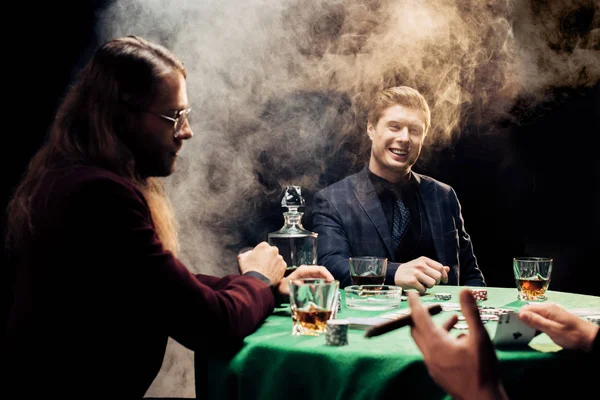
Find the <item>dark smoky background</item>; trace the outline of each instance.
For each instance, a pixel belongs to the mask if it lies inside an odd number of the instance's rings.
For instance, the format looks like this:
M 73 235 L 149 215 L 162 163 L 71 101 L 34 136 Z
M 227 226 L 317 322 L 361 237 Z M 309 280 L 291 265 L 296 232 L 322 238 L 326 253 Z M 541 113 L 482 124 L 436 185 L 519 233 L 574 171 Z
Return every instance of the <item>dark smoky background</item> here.
M 514 287 L 511 258 L 523 255 L 554 257 L 555 265 L 550 289 L 599 295 L 600 162 L 594 144 L 600 131 L 600 10 L 599 1 L 369 0 L 269 0 L 184 2 L 180 1 L 109 1 L 104 0 L 36 6 L 27 11 L 28 23 L 21 28 L 35 35 L 34 42 L 13 41 L 20 52 L 9 65 L 18 84 L 14 92 L 29 109 L 8 135 L 16 142 L 4 148 L 4 156 L 17 156 L 6 170 L 10 174 L 5 193 L 6 200 L 24 170 L 28 159 L 41 143 L 62 94 L 92 50 L 104 39 L 134 33 L 163 43 L 182 58 L 188 69 L 188 92 L 192 106 L 195 137 L 185 144 L 176 174 L 166 180 L 180 223 L 182 248 L 180 256 L 193 271 L 223 275 L 237 271 L 236 256 L 239 249 L 256 244 L 283 225 L 281 197 L 286 185 L 300 185 L 306 201 L 304 227 L 312 229 L 310 214 L 314 192 L 360 169 L 369 157 L 365 106 L 375 91 L 390 85 L 408 85 L 419 89 L 428 100 L 432 111 L 432 125 L 424 153 L 414 169 L 454 186 L 461 201 L 465 225 L 473 240 L 475 252 L 489 285 Z

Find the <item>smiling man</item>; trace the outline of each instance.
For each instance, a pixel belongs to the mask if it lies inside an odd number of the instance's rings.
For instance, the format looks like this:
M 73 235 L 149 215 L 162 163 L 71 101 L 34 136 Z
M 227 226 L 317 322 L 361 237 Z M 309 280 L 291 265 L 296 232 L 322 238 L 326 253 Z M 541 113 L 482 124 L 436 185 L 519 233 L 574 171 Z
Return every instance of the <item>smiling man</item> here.
M 376 256 L 388 258 L 386 284 L 398 285 L 406 289 L 416 289 L 421 293 L 438 284 L 473 286 L 485 286 L 485 282 L 476 260 L 470 238 L 465 229 L 460 204 L 454 190 L 448 185 L 427 176 L 416 173 L 411 169 L 418 159 L 431 122 L 429 107 L 424 97 L 414 88 L 402 86 L 384 89 L 377 93 L 368 111 L 367 133 L 372 143 L 369 163 L 361 171 L 319 191 L 315 196 L 313 214 L 313 230 L 318 233 L 318 263 L 327 267 L 340 282 L 342 287 L 350 284 L 348 258 L 354 256 Z

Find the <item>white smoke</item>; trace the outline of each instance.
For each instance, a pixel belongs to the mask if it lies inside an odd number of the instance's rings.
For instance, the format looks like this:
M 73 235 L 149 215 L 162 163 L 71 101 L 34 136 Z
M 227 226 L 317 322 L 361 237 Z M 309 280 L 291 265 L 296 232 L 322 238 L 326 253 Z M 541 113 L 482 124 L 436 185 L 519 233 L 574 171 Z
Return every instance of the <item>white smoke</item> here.
M 369 149 L 364 137 L 365 105 L 374 91 L 385 86 L 403 84 L 418 88 L 428 98 L 432 111 L 432 131 L 430 143 L 442 146 L 455 138 L 466 124 L 488 125 L 508 112 L 518 95 L 543 97 L 547 89 L 557 85 L 588 86 L 600 81 L 599 32 L 600 7 L 593 1 L 564 1 L 544 2 L 471 0 L 399 1 L 315 0 L 184 1 L 117 1 L 103 12 L 101 38 L 137 34 L 165 45 L 181 57 L 188 69 L 188 92 L 193 109 L 195 138 L 185 144 L 179 170 L 167 181 L 181 222 L 182 257 L 194 271 L 221 275 L 236 271 L 236 249 L 264 240 L 268 231 L 277 229 L 281 189 L 287 184 L 301 184 L 308 195 L 332 181 L 343 177 L 363 160 Z
M 193 109 L 194 139 L 185 143 L 177 172 L 166 181 L 181 224 L 182 259 L 193 271 L 219 275 L 237 272 L 236 257 L 238 249 L 266 239 L 266 232 L 277 230 L 283 222 L 279 202 L 286 184 L 300 184 L 310 206 L 310 197 L 316 190 L 354 171 L 369 154 L 365 133 L 365 106 L 376 89 L 401 84 L 417 87 L 427 98 L 432 111 L 431 150 L 442 147 L 456 139 L 465 126 L 480 126 L 482 133 L 501 118 L 511 117 L 511 108 L 519 98 L 527 98 L 530 105 L 543 99 L 554 86 L 585 87 L 600 82 L 600 6 L 598 1 L 418 0 L 251 0 L 227 1 L 123 0 L 112 3 L 101 15 L 101 40 L 133 33 L 165 45 L 181 57 L 188 69 L 188 93 Z

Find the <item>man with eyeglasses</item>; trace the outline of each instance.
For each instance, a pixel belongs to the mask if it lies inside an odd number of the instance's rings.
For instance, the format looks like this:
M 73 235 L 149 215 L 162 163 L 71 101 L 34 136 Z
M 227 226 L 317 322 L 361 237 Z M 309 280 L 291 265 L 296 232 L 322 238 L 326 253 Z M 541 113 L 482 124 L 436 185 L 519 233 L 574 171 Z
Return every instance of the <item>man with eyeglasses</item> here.
M 179 110 L 173 111 L 173 117 L 147 110 L 145 111 L 155 115 L 169 122 L 173 123 L 173 134 L 175 138 L 178 138 L 180 134 L 183 129 L 184 125 L 188 119 L 191 111 L 190 107 Z
M 148 113 L 160 118 L 169 123 L 173 125 L 173 136 L 178 139 L 186 123 L 189 119 L 189 115 L 191 111 L 191 107 L 170 110 L 166 116 L 166 114 L 150 110 L 151 109 L 143 109 L 130 104 L 125 103 L 127 108 L 135 112 L 143 112 Z M 159 108 L 164 108 L 164 105 L 159 105 Z
M 193 134 L 188 120 L 191 110 L 188 104 L 185 86 L 174 84 L 171 98 L 160 96 L 151 106 L 137 105 L 137 101 L 130 99 L 125 100 L 126 109 L 138 114 L 146 114 L 140 118 L 141 128 L 132 130 L 134 135 L 125 137 L 128 147 L 135 151 L 138 167 L 148 176 L 168 176 L 173 172 L 175 160 L 182 145 L 182 141 L 191 138 Z M 170 132 L 167 134 L 147 134 L 159 131 Z M 168 109 L 165 113 L 158 110 Z M 158 159 L 163 161 L 158 163 Z
M 62 399 L 142 398 L 161 367 L 169 336 L 194 351 L 197 358 L 205 352 L 236 348 L 245 336 L 253 332 L 273 310 L 279 296 L 289 296 L 288 280 L 307 277 L 334 279 L 324 267 L 305 265 L 283 280 L 286 264 L 276 248 L 264 242 L 237 257 L 240 272 L 222 278 L 192 273 L 176 257 L 179 247 L 174 216 L 160 178 L 173 173 L 177 156 L 185 140 L 194 136 L 188 118 L 190 111 L 186 88 L 186 70 L 180 60 L 166 48 L 138 37 L 113 39 L 98 49 L 60 105 L 48 139 L 32 160 L 9 205 L 6 241 L 10 266 L 14 271 L 14 296 L 0 359 L 6 384 L 0 384 L 0 399 L 38 399 L 54 393 Z

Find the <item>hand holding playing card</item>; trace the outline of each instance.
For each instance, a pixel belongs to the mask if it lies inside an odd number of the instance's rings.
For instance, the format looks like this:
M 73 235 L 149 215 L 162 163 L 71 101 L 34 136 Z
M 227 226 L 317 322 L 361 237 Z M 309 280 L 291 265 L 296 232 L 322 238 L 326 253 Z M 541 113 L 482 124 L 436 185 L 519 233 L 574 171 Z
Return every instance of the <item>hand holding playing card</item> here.
M 515 312 L 511 311 L 499 315 L 498 325 L 493 340 L 494 345 L 498 347 L 513 346 L 526 346 L 536 336 L 536 329 L 527 325 L 519 319 Z
M 435 324 L 415 293 L 407 293 L 409 300 L 413 322 L 411 329 L 411 334 L 423 355 L 425 364 L 432 378 L 445 390 L 455 398 L 500 399 L 506 399 L 507 397 L 500 382 L 497 359 L 493 345 L 480 317 L 478 306 L 470 290 L 463 290 L 460 294 L 461 309 L 469 328 L 469 334 L 462 334 L 457 337 L 452 336 L 448 332 L 456 323 L 458 318 L 454 315 L 441 327 Z
M 580 350 L 588 352 L 592 350 L 592 345 L 600 327 L 589 321 L 583 319 L 568 311 L 559 305 L 552 303 L 531 304 L 523 307 L 519 312 L 518 318 L 529 326 L 545 333 L 557 344 L 562 347 L 567 349 Z

